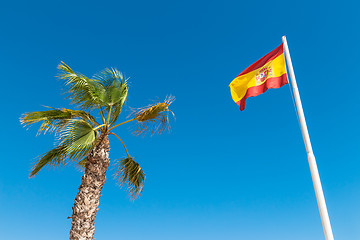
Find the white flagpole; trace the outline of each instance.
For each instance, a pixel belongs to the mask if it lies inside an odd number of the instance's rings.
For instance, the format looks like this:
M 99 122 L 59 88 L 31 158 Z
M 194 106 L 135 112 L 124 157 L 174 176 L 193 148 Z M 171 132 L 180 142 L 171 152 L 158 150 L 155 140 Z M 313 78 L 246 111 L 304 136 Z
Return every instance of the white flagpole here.
M 285 35 L 282 37 L 284 50 L 286 58 L 292 86 L 295 100 L 303 137 L 306 149 L 313 183 L 319 210 L 323 228 L 326 240 L 334 240 L 329 218 L 322 188 L 319 175 L 315 158 L 312 148 L 307 127 L 303 110 L 298 89 L 293 68 L 289 51 Z

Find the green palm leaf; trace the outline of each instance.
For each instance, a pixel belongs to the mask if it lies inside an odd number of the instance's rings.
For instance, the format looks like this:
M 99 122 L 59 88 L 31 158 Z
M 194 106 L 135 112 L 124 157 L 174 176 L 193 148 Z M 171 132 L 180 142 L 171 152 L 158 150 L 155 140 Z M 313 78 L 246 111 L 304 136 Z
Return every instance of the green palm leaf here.
M 132 157 L 127 157 L 129 158 L 125 158 L 118 160 L 115 161 L 116 171 L 114 177 L 120 182 L 121 186 L 127 185 L 127 187 L 129 194 L 130 198 L 134 200 L 142 194 L 144 183 L 146 177 L 145 174 L 140 166 Z
M 113 124 L 117 121 L 118 117 L 121 112 L 123 105 L 126 101 L 128 96 L 128 89 L 127 80 L 124 80 L 122 73 L 115 69 L 106 69 L 101 72 L 95 75 L 94 78 L 100 82 L 103 86 L 105 90 L 105 94 L 103 95 L 102 102 L 102 106 L 105 106 L 104 109 L 108 114 L 108 116 L 110 112 L 110 120 L 109 125 Z
M 57 148 L 53 149 L 48 152 L 44 154 L 39 157 L 40 159 L 34 165 L 30 174 L 30 177 L 33 177 L 37 175 L 37 174 L 44 166 L 49 165 L 54 167 L 55 166 L 60 166 L 62 163 L 63 165 L 66 158 L 66 152 L 64 148 L 64 146 L 58 146 Z
M 65 85 L 68 86 L 68 96 L 71 100 L 71 103 L 77 104 L 83 109 L 92 109 L 96 107 L 96 105 L 102 105 L 105 93 L 105 89 L 101 83 L 97 80 L 87 78 L 85 75 L 75 73 L 70 67 L 63 62 L 57 66 L 61 71 L 62 69 L 62 73 L 58 75 L 59 78 L 65 80 Z
M 96 121 L 94 117 L 90 115 L 90 114 L 80 110 L 59 109 L 48 107 L 52 109 L 52 110 L 25 113 L 20 119 L 20 121 L 23 125 L 27 126 L 38 122 L 42 122 L 39 129 L 38 134 L 42 132 L 46 133 L 48 131 L 55 131 L 57 132 L 62 130 L 68 124 L 69 120 L 77 118 L 83 119 L 85 121 L 95 126 L 100 125 Z
M 92 150 L 96 143 L 98 137 L 98 133 L 93 128 L 90 124 L 82 120 L 72 119 L 68 123 L 64 129 L 62 129 L 58 137 L 59 139 L 59 145 L 55 148 L 44 154 L 40 156 L 40 158 L 33 167 L 29 177 L 35 176 L 42 168 L 48 165 L 52 167 L 61 165 L 66 164 L 70 161 L 75 162 L 86 157 Z
M 63 145 L 68 156 L 70 160 L 70 157 L 74 162 L 86 156 L 92 150 L 96 143 L 98 136 L 98 132 L 88 123 L 82 120 L 78 120 L 74 119 L 69 121 L 69 123 L 66 128 L 61 131 L 59 135 L 59 139 L 60 145 Z

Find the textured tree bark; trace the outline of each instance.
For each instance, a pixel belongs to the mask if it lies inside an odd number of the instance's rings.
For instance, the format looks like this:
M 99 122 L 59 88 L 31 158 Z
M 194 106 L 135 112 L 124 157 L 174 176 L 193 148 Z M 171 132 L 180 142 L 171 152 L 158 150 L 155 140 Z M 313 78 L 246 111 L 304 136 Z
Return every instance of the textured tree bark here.
M 98 209 L 101 192 L 106 180 L 106 172 L 109 166 L 110 161 L 109 156 L 109 142 L 107 134 L 101 134 L 95 147 L 87 158 L 84 176 L 83 174 L 81 184 L 79 187 L 79 191 L 75 199 L 72 217 L 72 227 L 70 231 L 70 240 L 92 240 L 95 232 L 95 220 Z

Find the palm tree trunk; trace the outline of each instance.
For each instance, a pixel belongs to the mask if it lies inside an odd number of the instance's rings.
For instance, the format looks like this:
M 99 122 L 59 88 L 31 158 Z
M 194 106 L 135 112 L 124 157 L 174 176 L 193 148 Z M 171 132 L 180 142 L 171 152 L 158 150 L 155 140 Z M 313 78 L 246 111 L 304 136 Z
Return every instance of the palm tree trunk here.
M 92 240 L 95 230 L 94 224 L 99 204 L 99 199 L 101 195 L 101 191 L 106 180 L 106 172 L 109 166 L 110 161 L 109 156 L 109 142 L 107 134 L 101 134 L 95 147 L 87 158 L 84 176 L 83 174 L 81 184 L 79 187 L 79 191 L 75 199 L 72 217 L 72 227 L 70 231 L 70 240 Z

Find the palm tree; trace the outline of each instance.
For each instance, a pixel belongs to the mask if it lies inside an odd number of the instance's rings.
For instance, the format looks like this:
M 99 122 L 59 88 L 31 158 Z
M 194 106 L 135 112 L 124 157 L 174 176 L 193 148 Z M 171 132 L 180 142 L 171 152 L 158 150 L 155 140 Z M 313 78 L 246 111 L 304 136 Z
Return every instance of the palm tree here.
M 125 149 L 127 157 L 115 161 L 116 171 L 115 175 L 122 185 L 126 185 L 130 198 L 134 199 L 140 196 L 143 190 L 145 175 L 141 167 L 130 155 L 122 139 L 114 133 L 114 129 L 126 123 L 134 121 L 138 126 L 134 132 L 136 135 L 145 134 L 150 131 L 152 134 L 165 132 L 169 125 L 168 115 L 173 113 L 168 108 L 175 98 L 169 97 L 163 102 L 159 102 L 140 109 L 134 109 L 130 119 L 124 122 L 116 123 L 128 96 L 128 82 L 117 69 L 106 69 L 91 78 L 75 72 L 62 61 L 58 67 L 61 71 L 59 78 L 63 80 L 67 89 L 67 97 L 77 106 L 79 110 L 48 108 L 50 110 L 25 113 L 19 121 L 26 126 L 35 123 L 41 122 L 39 133 L 54 132 L 59 144 L 55 148 L 40 156 L 38 160 L 33 167 L 29 177 L 35 177 L 44 166 L 53 167 L 73 163 L 77 164 L 85 169 L 73 207 L 72 220 L 72 226 L 70 233 L 70 240 L 92 240 L 95 230 L 94 224 L 98 208 L 101 191 L 106 180 L 106 172 L 110 164 L 109 153 L 109 135 L 113 135 L 120 140 Z M 98 112 L 97 118 L 101 119 L 101 123 L 91 114 L 94 110 Z

